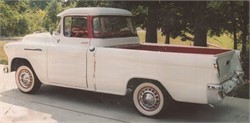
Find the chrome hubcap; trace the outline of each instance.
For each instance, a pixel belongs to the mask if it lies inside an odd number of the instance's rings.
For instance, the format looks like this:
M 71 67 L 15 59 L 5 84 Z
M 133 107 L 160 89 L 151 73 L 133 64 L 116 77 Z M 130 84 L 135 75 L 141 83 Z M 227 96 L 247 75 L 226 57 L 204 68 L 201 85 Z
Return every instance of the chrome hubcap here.
M 19 75 L 19 80 L 20 84 L 23 88 L 27 88 L 31 87 L 33 79 L 32 78 L 32 74 L 27 70 L 22 70 Z
M 160 97 L 158 91 L 151 87 L 145 87 L 141 89 L 138 95 L 138 99 L 140 106 L 144 109 L 148 111 L 153 111 L 157 109 L 159 107 L 160 103 Z

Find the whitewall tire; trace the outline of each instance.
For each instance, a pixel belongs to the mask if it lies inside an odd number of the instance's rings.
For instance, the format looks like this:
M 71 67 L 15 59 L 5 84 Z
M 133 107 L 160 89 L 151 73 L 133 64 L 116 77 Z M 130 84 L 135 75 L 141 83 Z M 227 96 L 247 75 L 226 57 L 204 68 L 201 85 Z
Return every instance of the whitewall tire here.
M 16 82 L 17 86 L 19 89 L 21 91 L 25 93 L 36 93 L 39 89 L 41 84 L 37 77 L 33 71 L 32 68 L 31 68 L 27 66 L 24 65 L 19 67 L 18 68 L 15 75 Z
M 133 93 L 133 99 L 134 105 L 138 112 L 146 116 L 148 116 L 150 117 L 159 115 L 164 109 L 166 103 L 165 102 L 165 97 L 162 90 L 159 87 L 152 83 L 140 83 L 135 89 Z

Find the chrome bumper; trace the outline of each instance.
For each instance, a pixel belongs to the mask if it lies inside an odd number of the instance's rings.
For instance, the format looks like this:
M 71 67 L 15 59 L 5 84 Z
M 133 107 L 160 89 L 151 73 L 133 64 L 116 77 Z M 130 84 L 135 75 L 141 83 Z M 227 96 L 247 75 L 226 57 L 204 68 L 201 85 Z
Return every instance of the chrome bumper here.
M 226 80 L 226 81 L 219 84 L 208 84 L 207 88 L 208 104 L 215 104 L 220 102 L 224 99 L 225 95 L 232 91 L 233 91 L 237 88 L 245 84 L 244 80 L 242 79 L 242 75 L 238 75 L 236 74 L 228 80 Z

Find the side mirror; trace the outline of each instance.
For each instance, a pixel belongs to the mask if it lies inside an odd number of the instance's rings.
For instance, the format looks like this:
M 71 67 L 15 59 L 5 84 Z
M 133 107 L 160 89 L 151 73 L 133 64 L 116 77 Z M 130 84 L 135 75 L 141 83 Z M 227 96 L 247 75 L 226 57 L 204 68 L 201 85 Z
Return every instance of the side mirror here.
M 50 27 L 49 30 L 49 31 L 51 35 L 53 35 L 53 31 Z

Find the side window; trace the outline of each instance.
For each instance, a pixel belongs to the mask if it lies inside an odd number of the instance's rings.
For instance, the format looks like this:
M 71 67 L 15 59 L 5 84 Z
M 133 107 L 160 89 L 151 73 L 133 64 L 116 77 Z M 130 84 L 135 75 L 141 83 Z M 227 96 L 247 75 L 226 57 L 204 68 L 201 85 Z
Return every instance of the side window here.
M 72 17 L 68 16 L 64 18 L 64 36 L 69 37 L 75 37 L 84 38 L 88 37 L 88 33 L 87 26 L 88 28 L 87 21 L 87 17 L 82 17 L 74 16 Z
M 98 33 L 101 32 L 100 23 L 99 18 L 97 17 L 93 19 L 93 27 L 94 33 Z

